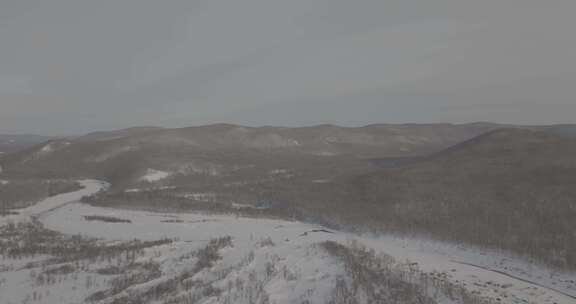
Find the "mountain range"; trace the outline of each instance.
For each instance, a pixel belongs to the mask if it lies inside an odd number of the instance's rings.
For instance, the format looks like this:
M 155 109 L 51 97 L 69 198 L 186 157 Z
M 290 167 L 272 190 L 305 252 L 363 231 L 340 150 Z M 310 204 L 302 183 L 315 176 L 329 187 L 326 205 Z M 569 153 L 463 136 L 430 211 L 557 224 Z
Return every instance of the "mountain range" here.
M 112 186 L 109 191 L 90 200 L 93 205 L 160 210 L 199 210 L 273 216 L 315 222 L 330 227 L 363 231 L 413 234 L 514 252 L 563 269 L 576 269 L 576 204 L 576 127 L 569 125 L 539 126 L 516 126 L 485 123 L 468 124 L 378 124 L 354 128 L 325 125 L 297 128 L 275 127 L 248 127 L 225 124 L 172 129 L 152 127 L 142 127 L 106 132 L 99 132 L 73 138 L 55 139 L 0 157 L 3 179 L 48 178 L 95 178 L 110 182 Z

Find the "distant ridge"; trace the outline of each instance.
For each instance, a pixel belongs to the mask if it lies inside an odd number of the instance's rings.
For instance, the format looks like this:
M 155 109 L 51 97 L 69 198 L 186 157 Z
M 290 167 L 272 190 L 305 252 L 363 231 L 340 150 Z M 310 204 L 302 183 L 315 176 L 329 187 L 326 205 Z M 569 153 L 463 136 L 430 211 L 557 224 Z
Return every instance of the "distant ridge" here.
M 15 135 L 11 134 L 0 134 L 0 153 L 10 153 L 18 151 L 25 149 L 54 138 L 55 137 L 29 134 L 19 134 Z

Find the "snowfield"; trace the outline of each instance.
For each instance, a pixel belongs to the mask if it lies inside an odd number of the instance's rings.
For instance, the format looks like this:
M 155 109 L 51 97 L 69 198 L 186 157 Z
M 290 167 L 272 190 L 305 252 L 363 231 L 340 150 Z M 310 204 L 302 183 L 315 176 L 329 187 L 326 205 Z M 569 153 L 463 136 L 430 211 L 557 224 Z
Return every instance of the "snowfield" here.
M 141 177 L 141 180 L 149 182 L 156 182 L 169 177 L 171 173 L 164 171 L 157 170 L 153 169 L 148 169 L 145 175 Z
M 316 275 L 306 273 L 306 277 L 324 277 L 334 279 L 336 271 L 316 266 L 322 264 L 334 263 L 329 261 L 322 261 L 322 255 L 314 249 L 314 245 L 327 240 L 345 243 L 355 239 L 369 247 L 385 253 L 399 260 L 417 264 L 420 269 L 426 272 L 444 274 L 451 280 L 489 297 L 499 299 L 501 303 L 542 303 L 575 304 L 576 299 L 561 293 L 576 295 L 575 274 L 561 274 L 523 262 L 519 259 L 489 252 L 477 251 L 438 242 L 405 238 L 360 236 L 344 233 L 310 232 L 323 229 L 315 225 L 277 220 L 245 218 L 219 215 L 183 214 L 157 214 L 148 212 L 130 211 L 93 207 L 81 204 L 70 204 L 46 216 L 43 221 L 47 228 L 65 233 L 71 231 L 85 235 L 110 240 L 129 240 L 133 239 L 154 240 L 164 238 L 176 238 L 182 243 L 192 243 L 203 244 L 211 238 L 230 235 L 237 245 L 230 254 L 232 260 L 239 259 L 255 247 L 258 240 L 270 238 L 276 245 L 273 249 L 267 249 L 268 254 L 297 261 L 295 264 L 287 263 L 296 272 L 302 272 L 309 269 L 317 269 Z M 84 221 L 85 215 L 99 215 L 129 219 L 132 223 L 108 224 Z M 295 286 L 289 287 L 274 281 L 269 287 L 286 296 L 293 293 Z M 290 301 L 281 301 L 277 303 L 295 303 Z M 536 282 L 529 283 L 522 280 Z
M 136 263 L 157 263 L 159 275 L 148 281 L 133 285 L 112 298 L 121 302 L 122 298 L 145 294 L 147 290 L 171 284 L 172 280 L 185 278 L 204 288 L 202 298 L 190 298 L 190 303 L 313 303 L 324 304 L 334 296 L 334 287 L 338 280 L 346 276 L 346 269 L 343 264 L 321 248 L 319 244 L 330 240 L 344 245 L 355 241 L 379 253 L 387 254 L 403 265 L 410 265 L 431 276 L 437 277 L 492 299 L 497 303 L 576 304 L 576 274 L 555 272 L 543 267 L 528 263 L 519 258 L 485 250 L 420 239 L 389 236 L 362 236 L 329 230 L 316 225 L 272 219 L 238 217 L 229 215 L 159 213 L 94 207 L 76 202 L 81 197 L 104 189 L 107 184 L 97 181 L 81 181 L 85 188 L 79 191 L 50 198 L 32 207 L 21 210 L 17 218 L 37 217 L 46 228 L 66 234 L 76 234 L 101 239 L 111 243 L 119 243 L 133 240 L 154 241 L 168 238 L 176 241 L 148 248 L 136 259 Z M 47 289 L 43 287 L 39 292 L 53 291 L 39 301 L 30 300 L 26 303 L 79 303 L 86 297 L 106 287 L 111 282 L 106 277 L 88 273 L 81 274 L 77 284 L 65 279 Z M 34 285 L 27 277 L 29 271 L 18 267 L 6 268 L 8 264 L 23 266 L 24 262 L 4 259 L 0 265 L 0 303 L 22 303 Z M 199 269 L 198 254 L 190 255 L 215 243 L 214 239 L 230 236 L 230 244 L 224 238 L 217 249 L 222 259 Z M 87 217 L 117 220 L 113 222 L 86 220 Z M 447 298 L 438 303 L 455 303 Z M 92 263 L 89 268 L 105 266 Z M 212 294 L 210 290 L 217 290 L 221 292 Z M 99 303 L 113 303 L 107 300 Z

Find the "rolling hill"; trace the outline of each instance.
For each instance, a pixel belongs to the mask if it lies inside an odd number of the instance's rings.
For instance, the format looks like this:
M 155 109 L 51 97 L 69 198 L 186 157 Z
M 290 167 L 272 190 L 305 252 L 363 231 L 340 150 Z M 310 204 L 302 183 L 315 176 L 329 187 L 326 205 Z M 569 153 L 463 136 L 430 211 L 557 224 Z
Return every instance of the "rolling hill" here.
M 348 197 L 358 197 L 358 208 L 369 211 L 353 221 L 366 221 L 371 217 L 371 226 L 406 233 L 416 233 L 453 241 L 461 241 L 473 244 L 517 252 L 563 268 L 576 268 L 576 200 L 576 140 L 538 131 L 514 129 L 503 129 L 487 133 L 405 166 L 383 170 L 351 179 Z
M 434 152 L 493 129 L 497 125 L 452 125 L 448 124 L 426 125 L 373 125 L 357 128 L 349 128 L 326 125 L 300 128 L 266 127 L 255 128 L 224 124 L 173 129 L 145 127 L 108 132 L 93 133 L 74 139 L 58 139 L 6 156 L 1 162 L 6 174 L 17 176 L 31 175 L 61 177 L 82 176 L 106 179 L 114 184 L 130 183 L 150 169 L 174 172 L 184 170 L 203 170 L 207 168 L 227 172 L 247 167 L 263 168 L 273 170 L 284 162 L 291 166 L 301 166 L 305 163 L 322 164 L 343 164 L 361 159 L 420 155 Z

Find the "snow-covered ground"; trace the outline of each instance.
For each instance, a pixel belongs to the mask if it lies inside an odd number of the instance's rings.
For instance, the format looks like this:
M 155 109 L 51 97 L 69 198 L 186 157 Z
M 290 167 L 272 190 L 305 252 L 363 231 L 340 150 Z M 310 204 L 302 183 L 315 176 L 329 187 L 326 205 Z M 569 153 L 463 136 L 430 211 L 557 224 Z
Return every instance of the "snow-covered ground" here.
M 429 273 L 439 273 L 447 276 L 449 280 L 459 283 L 469 289 L 498 300 L 502 303 L 576 303 L 576 273 L 562 272 L 556 271 L 542 265 L 530 263 L 523 259 L 512 255 L 479 248 L 422 239 L 382 236 L 361 239 L 367 246 L 381 250 L 398 259 L 403 259 L 417 264 L 418 268 Z
M 47 228 L 63 232 L 73 232 L 104 239 L 113 240 L 176 238 L 185 243 L 203 243 L 211 238 L 230 235 L 237 244 L 243 244 L 233 249 L 238 252 L 232 254 L 239 258 L 253 248 L 255 240 L 270 238 L 277 245 L 268 253 L 296 262 L 288 264 L 302 272 L 309 268 L 317 269 L 316 277 L 334 278 L 327 273 L 335 270 L 315 267 L 316 263 L 331 263 L 327 261 L 317 261 L 311 264 L 304 262 L 310 259 L 321 259 L 321 256 L 309 256 L 314 244 L 329 240 L 340 242 L 347 242 L 353 239 L 358 240 L 369 247 L 392 256 L 399 261 L 405 261 L 417 264 L 420 269 L 428 273 L 435 273 L 471 290 L 477 291 L 502 303 L 540 303 L 575 304 L 576 299 L 568 295 L 576 296 L 575 273 L 556 273 L 539 266 L 531 265 L 511 256 L 473 250 L 438 242 L 405 238 L 360 236 L 344 233 L 310 232 L 322 228 L 314 225 L 301 223 L 267 219 L 246 218 L 222 215 L 178 214 L 165 214 L 92 207 L 80 204 L 70 204 L 44 217 L 43 221 Z M 129 220 L 131 223 L 108 224 L 84 221 L 85 215 L 98 215 L 116 217 Z M 278 294 L 289 295 L 292 287 L 282 286 L 267 286 Z M 277 303 L 294 303 L 289 301 L 280 301 Z
M 155 187 L 139 188 L 130 188 L 125 190 L 124 192 L 129 193 L 135 193 L 149 191 L 168 190 L 172 190 L 178 188 L 175 186 L 153 186 Z
M 169 172 L 152 169 L 148 169 L 145 175 L 141 177 L 141 180 L 149 182 L 156 182 L 166 178 L 170 176 L 172 174 Z
M 24 160 L 24 162 L 27 162 L 41 159 L 57 151 L 65 148 L 71 145 L 71 143 L 70 142 L 62 141 L 51 141 L 42 146 L 43 147 L 37 150 Z
M 166 238 L 176 239 L 175 243 L 149 248 L 139 259 L 143 261 L 153 261 L 161 265 L 162 277 L 150 282 L 130 287 L 128 294 L 144 290 L 154 284 L 168 280 L 192 264 L 189 253 L 204 247 L 211 239 L 227 236 L 232 238 L 233 246 L 221 249 L 222 259 L 211 268 L 195 274 L 193 278 L 196 282 L 203 282 L 221 290 L 221 295 L 205 298 L 202 303 L 251 303 L 246 291 L 260 290 L 269 296 L 269 303 L 325 303 L 332 295 L 335 281 L 345 275 L 344 266 L 317 245 L 322 242 L 333 241 L 344 244 L 354 240 L 381 253 L 385 253 L 408 265 L 416 265 L 420 270 L 491 298 L 499 303 L 576 304 L 576 274 L 554 272 L 544 267 L 528 263 L 516 257 L 484 250 L 421 239 L 386 236 L 363 236 L 326 230 L 316 225 L 272 219 L 249 218 L 226 215 L 157 213 L 94 207 L 75 202 L 81 197 L 104 188 L 107 184 L 96 181 L 82 181 L 85 189 L 51 198 L 35 206 L 21 210 L 19 217 L 32 216 L 39 218 L 46 228 L 68 234 L 78 234 L 114 242 L 129 241 L 134 239 L 155 240 Z M 10 277 L 3 285 L 0 280 L 0 303 L 6 303 L 2 295 L 10 294 L 10 300 L 17 304 L 25 293 L 27 285 L 27 271 L 0 272 L 0 279 Z M 59 294 L 71 294 L 66 300 L 56 300 L 55 296 L 31 303 L 73 303 L 95 291 L 64 280 L 58 287 Z M 85 216 L 98 216 L 126 220 L 126 222 L 111 223 L 86 220 Z M 94 276 L 90 280 L 101 289 L 105 284 L 105 278 Z M 90 277 L 81 277 L 85 282 Z

